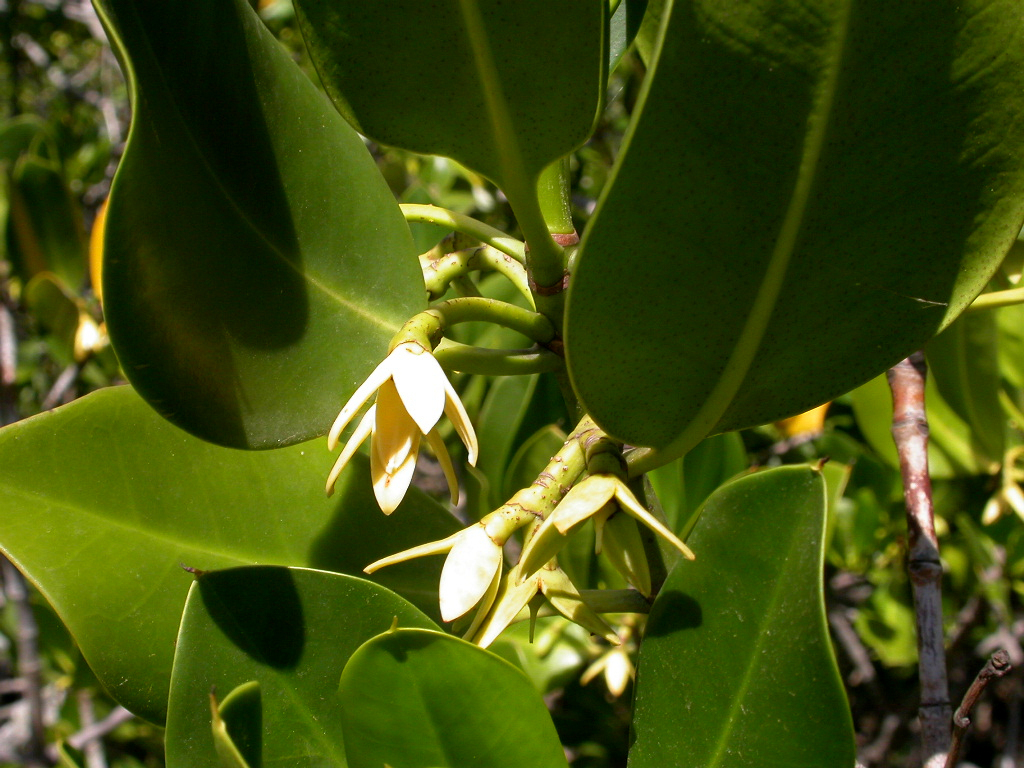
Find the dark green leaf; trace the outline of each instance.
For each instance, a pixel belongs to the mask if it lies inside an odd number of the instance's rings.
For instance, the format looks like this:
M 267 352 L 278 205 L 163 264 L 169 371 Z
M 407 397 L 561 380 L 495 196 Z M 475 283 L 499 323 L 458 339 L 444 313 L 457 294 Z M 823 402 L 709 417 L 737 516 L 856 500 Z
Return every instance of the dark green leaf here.
M 564 768 L 567 764 L 554 726 L 539 693 L 523 673 L 492 653 L 442 633 L 413 629 L 401 629 L 375 637 L 354 653 L 342 675 L 340 688 L 346 752 L 350 768 L 425 766 L 433 768 L 548 768 Z
M 458 527 L 453 517 L 415 489 L 391 517 L 382 516 L 372 494 L 367 460 L 358 455 L 342 476 L 334 497 L 327 499 L 322 485 L 332 460 L 321 441 L 272 452 L 247 452 L 221 448 L 189 436 L 156 415 L 127 387 L 102 390 L 56 411 L 21 422 L 0 432 L 0 464 L 5 469 L 0 484 L 0 547 L 38 587 L 73 633 L 90 665 L 117 700 L 136 713 L 158 723 L 164 720 L 175 636 L 191 579 L 181 565 L 207 570 L 259 563 L 304 566 L 356 574 L 375 559 L 453 533 Z M 436 616 L 440 558 L 425 558 L 380 571 L 374 578 Z
M 648 0 L 620 0 L 610 20 L 609 45 L 609 72 L 613 69 L 632 43 L 641 27 L 645 12 L 648 6 Z
M 750 766 L 852 766 L 855 758 L 851 717 L 829 640 L 823 602 L 823 537 L 825 522 L 825 484 L 819 473 L 804 466 L 769 470 L 729 482 L 710 497 L 688 543 L 698 556 L 694 562 L 682 561 L 670 575 L 653 606 L 639 656 L 634 727 L 636 738 L 630 755 L 629 768 L 746 768 Z
M 704 440 L 685 456 L 647 474 L 671 529 L 680 533 L 712 492 L 725 482 L 746 469 L 749 464 L 742 438 L 735 432 L 720 435 Z
M 388 341 L 405 319 L 425 305 L 425 293 L 407 225 L 360 138 L 344 123 L 266 29 L 245 0 L 187 0 L 173 4 L 102 0 L 100 9 L 129 76 L 135 113 L 128 145 L 112 189 L 106 224 L 104 290 L 110 335 L 127 376 L 152 405 L 178 425 L 215 442 L 236 447 L 276 447 L 324 433 L 348 395 L 386 354 Z
M 317 571 L 268 567 L 246 567 L 205 574 L 198 579 L 189 594 L 177 643 L 166 732 L 167 768 L 188 768 L 217 765 L 217 745 L 210 727 L 209 690 L 233 690 L 251 680 L 259 684 L 259 717 L 249 705 L 244 712 L 229 710 L 230 696 L 221 705 L 229 730 L 234 726 L 251 730 L 256 720 L 261 721 L 258 756 L 264 766 L 279 768 L 343 768 L 346 764 L 340 705 L 335 691 L 348 658 L 366 641 L 390 627 L 395 620 L 404 627 L 437 628 L 428 618 L 395 594 L 362 579 Z M 253 734 L 248 734 L 250 768 L 258 768 L 252 757 Z
M 572 0 L 536 0 L 502 3 L 467 0 L 390 0 L 372 3 L 330 0 L 299 0 L 296 4 L 303 34 L 327 90 L 341 112 L 360 132 L 380 142 L 421 153 L 449 156 L 486 176 L 503 188 L 515 208 L 526 198 L 535 198 L 537 181 L 544 168 L 583 143 L 592 132 L 602 99 L 607 55 L 607 3 Z
M 262 693 L 259 681 L 250 681 L 238 686 L 227 695 L 221 703 L 217 704 L 214 694 L 210 694 L 212 723 L 211 733 L 216 755 L 222 768 L 261 768 L 263 751 L 262 738 L 263 730 Z M 176 739 L 170 743 L 176 746 L 180 740 Z M 189 701 L 186 706 L 190 707 L 195 702 Z M 251 583 L 254 588 L 259 583 Z
M 1024 20 L 1015 1 L 868 2 L 785 0 L 769 4 L 673 3 L 620 162 L 584 238 L 568 301 L 566 344 L 572 380 L 589 412 L 604 428 L 627 442 L 682 453 L 708 434 L 774 421 L 827 401 L 891 366 L 948 324 L 980 291 L 1015 239 L 1024 218 Z
M 85 274 L 86 241 L 81 209 L 68 188 L 62 170 L 56 161 L 26 155 L 16 164 L 11 182 L 8 218 L 9 242 L 12 246 L 9 256 L 24 281 L 44 271 L 54 272 L 72 291 L 80 290 Z

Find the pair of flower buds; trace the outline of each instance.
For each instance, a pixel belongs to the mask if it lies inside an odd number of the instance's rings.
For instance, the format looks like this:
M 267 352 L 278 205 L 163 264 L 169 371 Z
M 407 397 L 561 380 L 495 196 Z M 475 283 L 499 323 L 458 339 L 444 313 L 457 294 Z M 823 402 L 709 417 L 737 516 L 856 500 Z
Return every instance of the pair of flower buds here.
M 594 473 L 577 482 L 547 515 L 529 502 L 527 488 L 475 524 L 447 538 L 392 555 L 367 566 L 366 572 L 421 556 L 448 553 L 440 579 L 439 596 L 442 620 L 457 621 L 476 609 L 465 636 L 485 648 L 539 595 L 566 617 L 617 645 L 619 637 L 588 605 L 554 558 L 569 538 L 590 517 L 595 521 L 595 549 L 599 554 L 603 548 L 619 572 L 641 593 L 650 597 L 651 583 L 644 546 L 636 523 L 641 522 L 675 546 L 686 558 L 694 558 L 689 548 L 642 505 L 621 478 L 609 473 Z M 457 481 L 451 459 L 435 425 L 446 412 L 467 448 L 471 465 L 478 454 L 477 438 L 464 407 L 431 351 L 414 341 L 400 341 L 343 408 L 329 434 L 329 446 L 333 451 L 343 430 L 376 390 L 376 401 L 363 416 L 329 475 L 327 490 L 330 495 L 342 470 L 368 435 L 371 440 L 371 474 L 375 496 L 385 515 L 397 508 L 411 483 L 420 441 L 425 435 L 444 471 L 454 500 L 458 498 Z M 527 528 L 526 542 L 519 563 L 503 576 L 504 545 L 519 528 Z

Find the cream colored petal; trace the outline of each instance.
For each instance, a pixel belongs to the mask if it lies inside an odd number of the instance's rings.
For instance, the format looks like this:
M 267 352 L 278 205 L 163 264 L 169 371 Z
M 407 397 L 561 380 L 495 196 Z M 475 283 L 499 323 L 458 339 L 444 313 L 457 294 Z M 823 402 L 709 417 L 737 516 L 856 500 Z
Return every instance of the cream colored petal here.
M 606 521 L 605 528 L 604 553 L 615 568 L 644 596 L 651 597 L 652 589 L 649 565 L 637 521 L 627 513 L 622 512 L 614 515 Z
M 373 428 L 376 405 L 369 408 L 362 418 L 333 467 L 327 480 L 326 489 L 328 497 L 333 494 L 337 479 L 344 468 L 360 446 L 371 433 Z
M 367 379 L 359 386 L 342 409 L 335 421 L 328 435 L 328 448 L 332 451 L 336 448 L 342 432 L 357 412 L 380 386 L 391 377 L 391 364 L 389 356 L 377 366 Z
M 585 602 L 563 571 L 557 569 L 552 571 L 543 570 L 540 574 L 540 590 L 555 609 L 564 616 L 593 634 L 600 636 L 614 645 L 619 645 L 621 641 L 615 631 L 594 611 Z
M 376 404 L 377 407 L 374 432 L 374 444 L 380 458 L 389 474 L 396 472 L 399 466 L 404 464 L 409 454 L 417 449 L 421 433 L 415 423 L 406 411 L 393 381 L 389 380 L 379 387 Z
M 475 466 L 479 452 L 478 439 L 471 421 L 459 396 L 446 377 L 444 381 L 446 395 L 444 409 L 445 413 L 453 425 L 467 449 L 467 460 L 469 464 Z
M 495 572 L 500 571 L 502 560 L 502 549 L 491 540 L 482 526 L 478 524 L 464 530 L 462 535 L 453 546 L 446 560 L 440 577 L 439 596 L 441 616 L 444 621 L 451 621 L 465 614 L 483 598 L 494 580 Z
M 512 569 L 502 580 L 493 608 L 480 627 L 472 642 L 484 648 L 488 647 L 508 626 L 537 593 L 539 586 L 537 577 L 515 586 L 517 579 L 516 569 Z
M 469 627 L 463 635 L 463 639 L 469 640 L 477 633 L 481 625 L 488 615 L 494 603 L 502 581 L 502 574 L 500 568 L 495 571 L 494 579 L 487 591 L 479 602 L 472 621 Z
M 594 475 L 586 478 L 571 489 L 565 497 L 557 506 L 553 514 L 554 524 L 560 532 L 564 533 L 574 526 L 602 509 L 606 503 L 612 499 L 615 493 L 615 482 L 613 478 L 602 475 Z
M 376 447 L 372 443 L 371 448 L 371 478 L 375 496 L 380 507 L 384 514 L 389 515 L 397 508 L 403 499 L 411 483 L 415 468 L 417 456 L 414 448 L 406 457 L 404 461 L 392 472 L 388 472 Z M 418 446 L 418 436 L 415 442 Z
M 431 353 L 414 343 L 407 342 L 397 346 L 390 356 L 393 360 L 393 379 L 398 393 L 407 411 L 424 435 L 429 433 L 436 425 L 444 411 L 447 379 L 446 375 Z
M 690 548 L 640 504 L 626 486 L 621 481 L 616 481 L 615 496 L 624 510 L 635 517 L 676 547 L 688 559 L 692 560 L 696 557 Z
M 427 543 L 383 558 L 372 563 L 363 569 L 365 573 L 371 574 L 380 569 L 388 566 L 420 557 L 434 555 L 444 554 L 450 551 L 457 539 L 463 534 L 462 530 L 444 539 Z
M 427 440 L 439 462 L 444 473 L 449 489 L 453 505 L 457 504 L 459 499 L 459 492 L 457 475 L 449 454 L 443 440 L 435 427 L 427 435 Z
M 615 649 L 608 654 L 608 660 L 605 666 L 605 681 L 609 691 L 615 698 L 621 697 L 627 688 L 628 684 L 635 674 L 635 670 L 627 652 L 621 649 Z
M 568 535 L 560 533 L 555 526 L 554 515 L 550 515 L 540 526 L 532 536 L 522 551 L 519 562 L 520 583 L 532 576 L 558 554 L 568 541 Z

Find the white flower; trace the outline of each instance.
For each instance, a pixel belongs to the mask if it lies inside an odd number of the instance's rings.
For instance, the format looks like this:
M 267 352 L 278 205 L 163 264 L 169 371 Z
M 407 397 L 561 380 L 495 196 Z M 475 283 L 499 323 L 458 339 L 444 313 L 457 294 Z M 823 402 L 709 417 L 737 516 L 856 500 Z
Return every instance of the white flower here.
M 445 539 L 422 545 L 381 559 L 363 569 L 370 575 L 381 568 L 419 557 L 447 553 L 440 580 L 439 597 L 441 617 L 446 622 L 460 618 L 477 605 L 483 613 L 489 609 L 497 592 L 502 570 L 503 554 L 502 547 L 515 528 L 497 512 Z
M 467 448 L 469 464 L 475 464 L 478 452 L 477 438 L 461 400 L 430 351 L 414 341 L 406 341 L 398 344 L 351 397 L 341 411 L 328 435 L 328 448 L 334 450 L 343 431 L 376 390 L 376 402 L 363 416 L 330 473 L 326 488 L 330 496 L 341 472 L 364 440 L 371 436 L 371 474 L 375 496 L 384 514 L 390 514 L 401 502 L 411 482 L 421 438 L 425 436 L 444 470 L 453 498 L 457 500 L 458 490 L 454 466 L 435 426 L 443 413 L 447 414 Z

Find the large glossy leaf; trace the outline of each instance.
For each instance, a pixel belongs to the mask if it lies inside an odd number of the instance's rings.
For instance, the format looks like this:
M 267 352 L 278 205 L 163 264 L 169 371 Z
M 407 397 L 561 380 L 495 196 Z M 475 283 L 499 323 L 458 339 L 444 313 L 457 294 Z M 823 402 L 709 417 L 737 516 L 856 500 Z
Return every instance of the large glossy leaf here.
M 206 570 L 260 563 L 311 567 L 356 574 L 369 562 L 394 552 L 452 534 L 459 526 L 441 507 L 414 490 L 390 518 L 380 514 L 370 487 L 368 461 L 357 455 L 331 499 L 326 499 L 322 485 L 332 460 L 321 441 L 271 452 L 248 452 L 221 448 L 190 436 L 160 418 L 127 387 L 100 391 L 64 408 L 20 423 L 0 431 L 0 507 L 0 547 L 44 594 L 77 639 L 87 660 L 110 692 L 129 709 L 157 723 L 164 720 L 174 643 L 191 577 L 181 566 Z M 382 570 L 374 578 L 436 615 L 436 587 L 441 564 L 438 558 L 427 558 Z
M 825 484 L 819 472 L 805 466 L 774 469 L 741 478 L 724 486 L 710 497 L 688 543 L 697 555 L 695 562 L 682 562 L 672 571 L 652 609 L 639 657 L 634 723 L 635 739 L 629 762 L 630 768 L 733 768 L 775 765 L 796 768 L 850 768 L 854 762 L 853 729 L 845 694 L 829 641 L 823 601 L 823 535 L 825 524 Z
M 273 447 L 323 434 L 349 394 L 385 354 L 390 337 L 407 317 L 425 306 L 423 285 L 407 225 L 363 144 L 263 26 L 245 0 L 187 0 L 170 4 L 104 0 L 98 4 L 131 83 L 134 118 L 126 152 L 112 188 L 105 233 L 104 298 L 109 330 L 126 375 L 149 402 L 178 425 L 214 442 L 239 447 Z
M 396 619 L 401 627 L 437 628 L 427 617 L 393 593 L 362 579 L 318 571 L 272 567 L 247 567 L 205 574 L 196 581 L 189 594 L 177 643 L 166 732 L 167 768 L 191 768 L 217 765 L 216 743 L 210 727 L 210 688 L 225 694 L 250 681 L 258 682 L 261 702 L 259 752 L 262 765 L 277 768 L 342 768 L 346 765 L 340 703 L 336 693 L 339 679 L 349 657 L 366 641 L 388 629 Z
M 435 768 L 549 768 L 564 768 L 567 764 L 554 726 L 539 693 L 523 673 L 496 655 L 449 635 L 417 629 L 400 629 L 371 639 L 354 653 L 342 675 L 340 688 L 346 752 L 350 768 L 364 768 L 428 766 Z
M 327 90 L 343 115 L 362 133 L 378 141 L 417 152 L 448 156 L 485 175 L 505 190 L 514 207 L 534 196 L 540 171 L 587 140 L 598 116 L 604 86 L 607 51 L 607 3 L 573 0 L 523 0 L 501 3 L 472 0 L 390 0 L 368 4 L 351 0 L 298 0 L 296 4 L 303 35 Z
M 589 412 L 603 427 L 629 443 L 683 451 L 706 434 L 768 422 L 815 407 L 885 370 L 950 322 L 983 287 L 1018 233 L 1024 214 L 1024 21 L 1011 0 L 927 1 L 781 0 L 769 3 L 676 2 L 667 4 L 658 49 L 618 166 L 586 234 L 569 295 L 566 340 L 572 380 Z
M 736 432 L 715 436 L 703 441 L 683 457 L 650 472 L 648 476 L 670 527 L 674 531 L 681 532 L 711 493 L 726 481 L 747 469 L 749 464 L 742 438 Z

